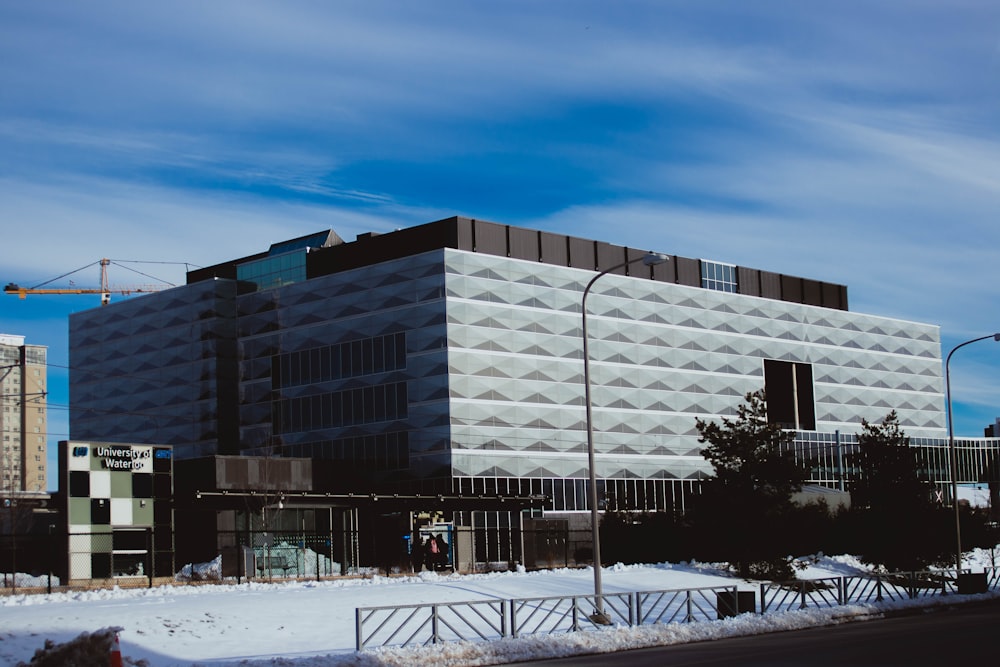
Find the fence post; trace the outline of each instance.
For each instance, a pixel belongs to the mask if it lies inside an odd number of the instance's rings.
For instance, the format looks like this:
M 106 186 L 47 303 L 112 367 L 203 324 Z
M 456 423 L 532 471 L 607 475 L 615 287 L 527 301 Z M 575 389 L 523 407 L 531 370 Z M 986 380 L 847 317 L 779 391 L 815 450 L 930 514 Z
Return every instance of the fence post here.
M 54 559 L 57 552 L 57 541 L 55 537 L 54 530 L 55 526 L 53 524 L 49 524 L 48 557 L 48 570 L 47 593 L 51 594 L 52 590 L 52 580 L 54 565 Z M 68 560 L 68 550 L 63 552 L 67 555 L 67 562 Z
M 799 589 L 800 587 L 800 609 L 804 609 L 807 607 L 806 600 L 807 595 L 806 586 L 807 582 L 803 581 L 804 582 L 800 582 Z
M 12 586 L 12 593 L 16 594 L 17 588 L 17 537 L 12 521 L 11 528 L 11 564 Z
M 154 572 L 153 569 L 154 558 L 153 553 L 153 540 L 152 527 L 147 527 L 145 530 L 147 558 L 148 584 L 149 589 L 153 587 Z
M 53 535 L 53 526 L 49 525 L 49 530 L 48 539 L 43 542 L 47 547 L 47 582 L 46 589 L 47 593 L 51 594 L 52 590 L 53 562 L 56 551 Z
M 685 595 L 686 599 L 686 615 L 685 622 L 689 623 L 693 622 L 692 600 L 691 595 L 691 591 L 687 590 Z
M 518 626 L 516 618 L 517 614 L 517 600 L 511 600 L 510 605 L 510 610 L 511 638 L 518 638 Z
M 579 620 L 579 614 L 578 603 L 579 599 L 577 596 L 573 596 L 572 601 L 572 622 L 574 631 L 580 631 Z
M 877 592 L 876 601 L 880 602 L 883 600 L 882 591 L 882 574 L 876 574 L 876 580 Z
M 439 643 L 440 640 L 439 635 L 439 628 L 438 605 L 432 605 L 432 643 L 435 644 Z
M 508 633 L 507 620 L 507 600 L 500 600 L 500 610 L 501 632 L 501 638 L 506 638 Z
M 765 584 L 761 583 L 760 586 L 761 611 L 761 615 L 764 615 L 766 611 L 766 596 L 765 598 L 766 591 Z
M 356 649 L 359 653 L 363 649 L 362 630 L 362 624 L 363 620 L 361 608 L 356 608 L 355 611 L 356 643 Z

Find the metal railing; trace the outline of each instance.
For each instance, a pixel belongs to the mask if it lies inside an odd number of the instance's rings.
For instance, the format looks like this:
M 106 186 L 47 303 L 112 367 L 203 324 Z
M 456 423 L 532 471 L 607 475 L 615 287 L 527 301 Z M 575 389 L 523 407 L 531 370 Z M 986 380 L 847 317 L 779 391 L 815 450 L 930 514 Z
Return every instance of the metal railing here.
M 487 641 L 504 638 L 566 633 L 606 627 L 592 619 L 595 597 L 590 595 L 499 600 L 374 607 L 360 607 L 356 609 L 356 650 L 390 646 L 420 646 L 448 641 L 475 640 Z M 717 605 L 712 595 L 736 592 L 736 586 L 655 591 L 651 592 L 607 594 L 602 597 L 605 613 L 615 625 L 633 626 L 658 622 L 690 622 L 715 619 Z
M 715 620 L 721 615 L 735 615 L 739 612 L 736 603 L 737 586 L 723 588 L 714 587 L 678 590 L 666 590 L 647 592 L 638 592 L 634 594 L 636 605 L 636 625 L 643 625 L 661 623 L 686 623 Z
M 585 627 L 598 625 L 591 618 L 596 608 L 595 602 L 596 598 L 592 595 L 543 597 L 510 600 L 512 637 L 520 637 L 541 634 L 554 634 L 581 630 Z M 634 615 L 634 601 L 631 593 L 623 594 L 607 594 L 603 596 L 605 614 L 614 623 L 621 622 L 632 626 Z
M 614 625 L 631 627 L 645 625 L 712 621 L 746 612 L 765 614 L 812 608 L 830 608 L 851 604 L 867 604 L 957 594 L 960 586 L 955 571 L 926 571 L 838 577 L 759 584 L 760 600 L 757 606 L 753 591 L 739 591 L 737 586 L 710 587 L 609 594 L 602 596 L 605 613 Z M 503 638 L 597 630 L 608 626 L 591 619 L 595 599 L 593 595 L 582 595 L 377 607 L 356 608 L 356 649 L 426 645 L 450 641 L 490 641 Z M 983 574 L 988 591 L 1000 590 L 1000 570 L 988 567 Z M 749 608 L 744 608 L 743 595 L 750 596 Z
M 486 600 L 482 601 L 444 603 L 438 604 L 356 608 L 356 644 L 360 650 L 374 646 L 420 646 L 450 641 L 489 640 L 498 639 L 508 636 L 507 616 L 507 601 Z
M 832 607 L 856 603 L 873 603 L 939 596 L 957 592 L 955 571 L 921 571 L 855 576 L 833 577 L 819 579 L 764 583 L 760 585 L 760 613 L 784 611 L 795 609 Z M 999 586 L 995 568 L 992 576 L 987 574 L 988 588 L 993 589 Z

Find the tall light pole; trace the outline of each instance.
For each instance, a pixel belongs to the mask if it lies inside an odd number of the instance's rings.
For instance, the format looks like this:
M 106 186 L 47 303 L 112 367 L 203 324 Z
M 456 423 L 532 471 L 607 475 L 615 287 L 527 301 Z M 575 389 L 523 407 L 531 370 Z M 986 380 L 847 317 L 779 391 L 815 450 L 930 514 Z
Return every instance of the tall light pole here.
M 596 624 L 611 625 L 610 619 L 604 613 L 601 567 L 597 481 L 596 477 L 592 411 L 590 369 L 587 318 L 587 298 L 593 285 L 602 277 L 610 272 L 640 261 L 647 267 L 667 262 L 669 257 L 660 253 L 649 252 L 642 257 L 620 263 L 601 271 L 591 279 L 584 289 L 582 299 L 582 326 L 586 419 L 588 452 L 589 500 L 591 511 L 592 552 L 594 576 L 595 610 L 590 619 Z
M 959 349 L 967 345 L 992 338 L 995 341 L 1000 341 L 1000 332 L 966 341 L 954 347 L 946 357 L 946 396 L 950 462 L 951 472 L 952 502 L 954 509 L 956 540 L 956 583 L 961 573 L 962 552 L 959 505 L 957 493 L 958 478 L 957 463 L 957 455 L 954 440 L 954 433 L 950 381 L 950 361 L 953 354 Z

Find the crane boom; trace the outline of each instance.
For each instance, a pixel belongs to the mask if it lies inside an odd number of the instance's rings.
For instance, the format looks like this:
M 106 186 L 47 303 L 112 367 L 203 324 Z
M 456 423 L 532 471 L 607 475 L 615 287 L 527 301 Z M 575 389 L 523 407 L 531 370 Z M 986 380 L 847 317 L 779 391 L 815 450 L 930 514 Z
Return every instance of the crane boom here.
M 25 299 L 28 294 L 39 295 L 60 295 L 101 294 L 101 305 L 107 305 L 111 299 L 111 294 L 129 295 L 135 293 L 147 293 L 156 292 L 172 286 L 168 284 L 120 287 L 110 287 L 107 275 L 107 266 L 113 262 L 103 257 L 99 262 L 101 288 L 52 288 L 38 287 L 26 288 L 14 283 L 8 283 L 4 288 L 4 293 L 17 296 L 21 299 Z
M 5 294 L 17 295 L 24 300 L 28 294 L 38 295 L 99 294 L 106 295 L 109 299 L 111 294 L 129 295 L 135 293 L 150 293 L 165 289 L 154 285 L 123 288 L 110 288 L 106 290 L 95 288 L 25 288 L 14 283 L 10 283 L 4 287 Z

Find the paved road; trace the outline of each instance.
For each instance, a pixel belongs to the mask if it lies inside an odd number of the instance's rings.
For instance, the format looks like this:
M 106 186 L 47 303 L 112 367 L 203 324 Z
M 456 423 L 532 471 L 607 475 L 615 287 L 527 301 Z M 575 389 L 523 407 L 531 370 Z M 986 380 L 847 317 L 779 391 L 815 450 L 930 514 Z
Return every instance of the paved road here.
M 602 667 L 620 665 L 630 667 L 798 667 L 823 667 L 848 665 L 852 667 L 940 667 L 994 665 L 1000 661 L 1000 599 L 984 603 L 969 603 L 935 611 L 919 611 L 903 616 L 804 630 L 599 655 L 520 663 L 520 667 Z

